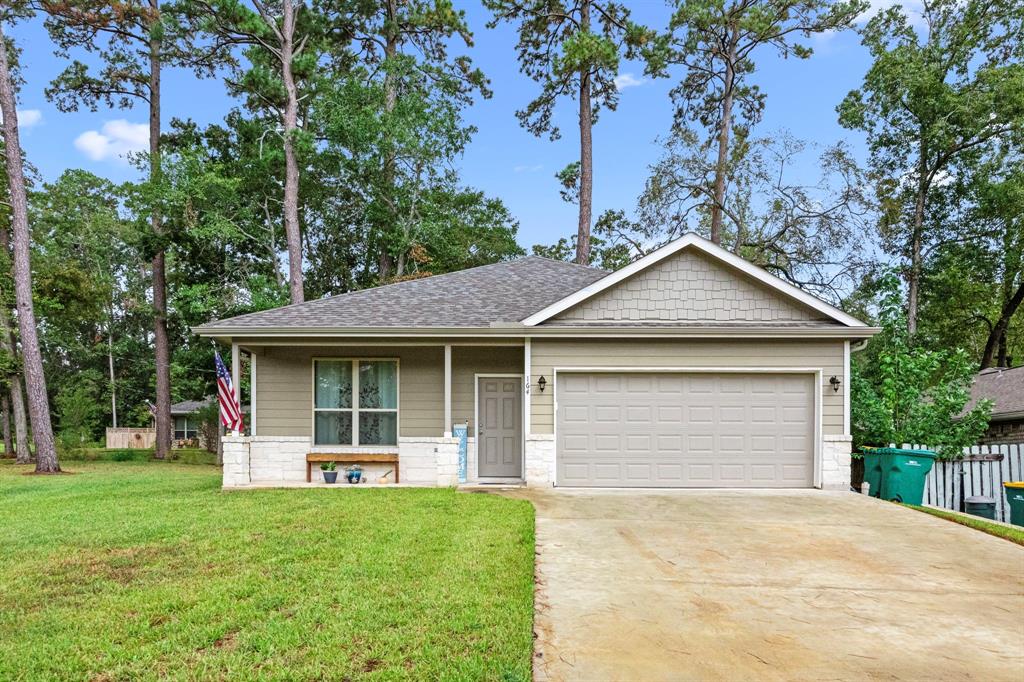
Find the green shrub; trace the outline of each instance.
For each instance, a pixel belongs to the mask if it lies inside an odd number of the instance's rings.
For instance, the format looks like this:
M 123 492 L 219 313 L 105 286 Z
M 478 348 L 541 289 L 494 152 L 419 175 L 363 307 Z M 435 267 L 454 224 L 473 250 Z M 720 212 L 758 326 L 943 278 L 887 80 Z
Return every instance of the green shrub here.
M 883 281 L 880 315 L 883 331 L 873 341 L 869 352 L 851 367 L 851 412 L 854 447 L 913 444 L 935 448 L 943 458 L 957 458 L 965 447 L 975 444 L 987 427 L 991 411 L 991 401 L 983 400 L 969 412 L 964 413 L 975 371 L 964 349 L 933 351 L 917 346 L 908 334 L 898 280 L 892 274 Z

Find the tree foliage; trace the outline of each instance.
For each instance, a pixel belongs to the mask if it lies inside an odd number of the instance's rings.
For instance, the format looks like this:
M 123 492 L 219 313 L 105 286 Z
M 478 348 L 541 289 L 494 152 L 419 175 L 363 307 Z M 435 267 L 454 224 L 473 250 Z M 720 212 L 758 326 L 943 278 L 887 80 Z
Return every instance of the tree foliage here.
M 987 427 L 991 409 L 990 401 L 982 401 L 964 414 L 975 370 L 968 354 L 961 348 L 934 350 L 914 345 L 906 327 L 906 315 L 898 281 L 894 275 L 888 275 L 882 280 L 879 320 L 884 332 L 873 340 L 869 350 L 851 366 L 851 418 L 855 447 L 913 444 L 935 448 L 944 457 L 958 457 L 964 447 L 974 444 Z
M 850 92 L 838 107 L 840 124 L 867 133 L 871 166 L 882 210 L 879 228 L 885 248 L 903 261 L 908 286 L 908 328 L 912 335 L 917 332 L 921 281 L 928 252 L 944 241 L 943 230 L 935 228 L 941 217 L 936 215 L 948 179 L 971 174 L 985 156 L 1000 144 L 1019 147 L 1024 141 L 1024 41 L 1024 15 L 1017 0 L 932 0 L 922 5 L 923 26 L 919 27 L 904 8 L 897 5 L 877 13 L 862 30 L 863 42 L 874 60 L 860 88 Z

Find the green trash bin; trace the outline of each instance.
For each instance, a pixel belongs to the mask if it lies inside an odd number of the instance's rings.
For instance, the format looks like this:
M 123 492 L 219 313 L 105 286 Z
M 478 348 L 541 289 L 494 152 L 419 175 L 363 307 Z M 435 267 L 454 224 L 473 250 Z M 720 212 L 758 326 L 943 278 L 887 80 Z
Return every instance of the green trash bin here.
M 871 494 L 885 500 L 914 505 L 922 505 L 926 474 L 930 471 L 937 456 L 934 451 L 896 448 L 877 448 L 872 451 L 879 456 L 880 476 L 879 490 L 877 495 Z
M 868 495 L 877 498 L 881 497 L 882 483 L 883 462 L 888 460 L 888 455 L 884 455 L 879 452 L 880 448 L 871 448 L 865 447 L 862 451 L 864 466 L 863 481 L 868 484 Z
M 1024 527 L 1024 482 L 1004 482 L 1006 496 L 1010 507 L 1010 523 L 1014 525 Z
M 973 496 L 965 498 L 965 513 L 975 516 L 992 520 L 996 519 L 996 501 L 994 497 L 984 496 Z

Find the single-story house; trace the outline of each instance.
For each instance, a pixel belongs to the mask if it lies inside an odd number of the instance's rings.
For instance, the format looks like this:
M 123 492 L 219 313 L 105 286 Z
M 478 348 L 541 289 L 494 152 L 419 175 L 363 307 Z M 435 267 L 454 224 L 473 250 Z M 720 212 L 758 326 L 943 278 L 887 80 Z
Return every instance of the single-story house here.
M 187 400 L 172 404 L 170 409 L 170 413 L 173 419 L 173 440 L 178 441 L 197 440 L 201 445 L 205 445 L 201 428 L 201 421 L 197 415 L 198 411 L 210 405 L 216 400 L 212 397 L 207 397 L 202 400 Z M 247 414 L 249 410 L 249 405 L 242 405 L 242 414 Z
M 468 422 L 468 479 L 470 483 L 523 482 L 530 486 L 685 487 L 812 487 L 845 489 L 850 483 L 849 356 L 878 330 L 694 234 L 688 234 L 615 272 L 535 256 L 384 286 L 211 322 L 193 331 L 231 346 L 232 369 L 237 378 L 242 352 L 251 355 L 251 436 L 224 438 L 224 486 L 305 480 L 309 453 L 377 454 L 398 459 L 403 484 L 452 485 L 458 480 L 458 443 L 452 425 Z
M 971 397 L 964 411 L 972 409 L 980 399 L 988 399 L 994 402 L 989 427 L 980 440 L 981 444 L 1024 443 L 1024 365 L 1014 368 L 987 368 L 976 375 L 971 387 Z

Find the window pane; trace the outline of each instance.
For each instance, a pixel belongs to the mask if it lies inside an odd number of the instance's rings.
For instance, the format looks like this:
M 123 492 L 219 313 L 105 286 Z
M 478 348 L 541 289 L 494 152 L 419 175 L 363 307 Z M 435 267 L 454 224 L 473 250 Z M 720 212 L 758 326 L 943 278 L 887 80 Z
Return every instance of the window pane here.
M 352 445 L 352 412 L 316 412 L 315 417 L 315 445 Z
M 397 363 L 390 361 L 361 361 L 359 365 L 359 407 L 368 408 L 397 409 Z
M 350 408 L 352 396 L 352 376 L 351 361 L 328 361 L 318 360 L 315 364 L 315 407 L 320 408 Z
M 397 412 L 371 412 L 359 411 L 359 445 L 397 445 Z

